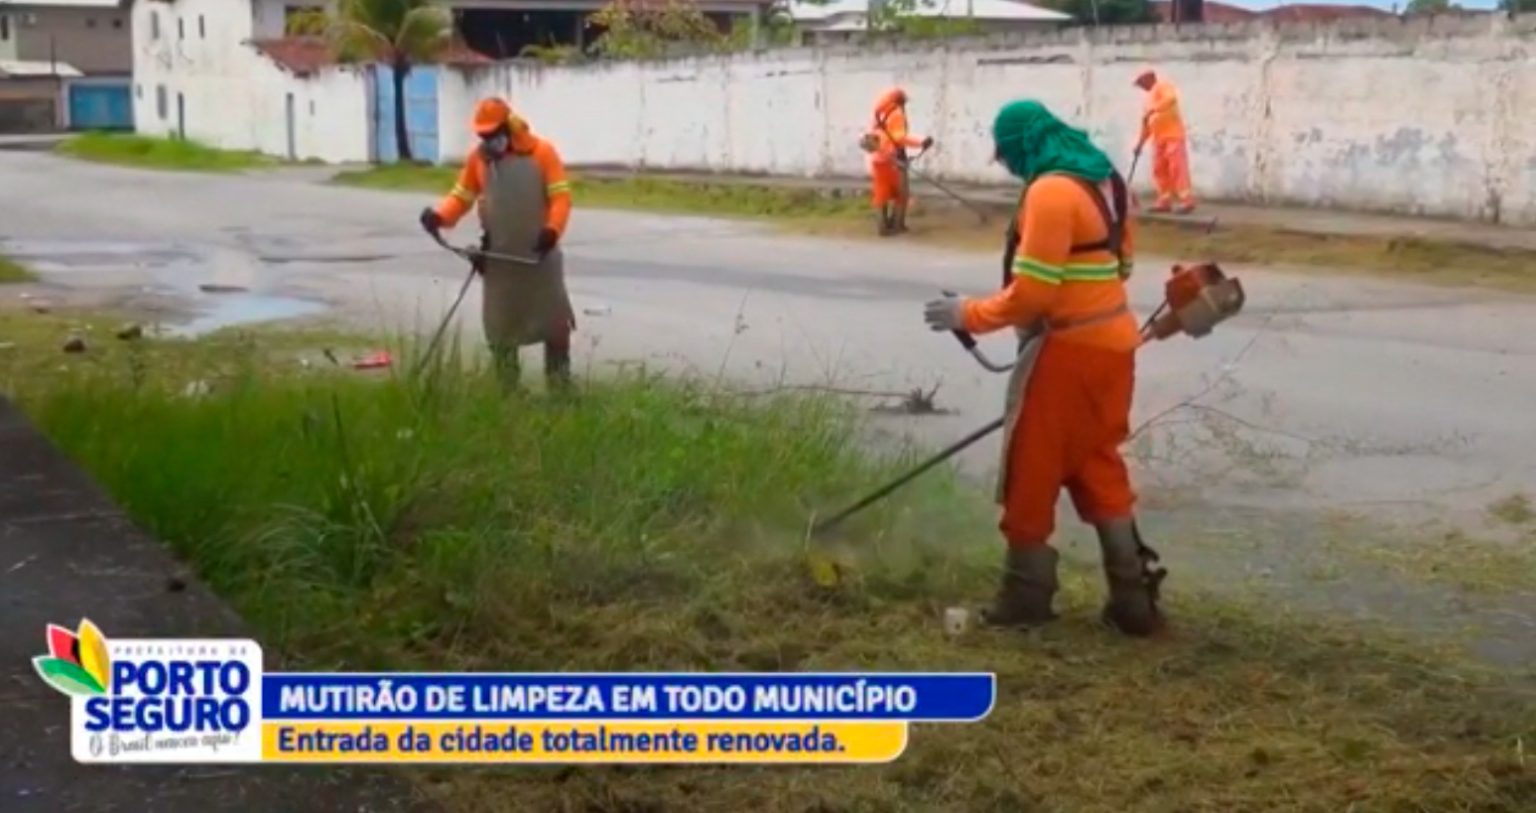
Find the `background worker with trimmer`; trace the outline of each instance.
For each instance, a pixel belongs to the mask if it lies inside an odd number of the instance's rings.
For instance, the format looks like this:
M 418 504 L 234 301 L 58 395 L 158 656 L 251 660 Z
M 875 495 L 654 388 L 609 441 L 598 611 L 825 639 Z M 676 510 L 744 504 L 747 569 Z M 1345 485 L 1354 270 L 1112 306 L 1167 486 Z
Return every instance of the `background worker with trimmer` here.
M 473 260 L 483 279 L 483 327 L 499 374 L 510 389 L 520 382 L 519 348 L 531 344 L 544 345 L 546 374 L 553 387 L 566 388 L 570 377 L 570 337 L 575 327 L 574 312 L 564 283 L 563 257 L 558 245 L 571 215 L 571 194 L 563 163 L 553 145 L 533 134 L 528 125 L 503 99 L 489 98 L 478 103 L 471 124 L 481 143 L 469 154 L 451 192 L 436 205 L 421 212 L 421 225 L 441 242 L 439 230 L 455 225 L 478 201 L 483 232 L 482 253 Z
M 1167 212 L 1176 200 L 1180 215 L 1193 211 L 1195 203 L 1192 193 L 1187 148 L 1187 135 L 1180 108 L 1177 88 L 1167 78 L 1158 76 L 1151 68 L 1143 70 L 1134 82 L 1147 94 L 1140 135 L 1136 149 L 1137 155 L 1149 141 L 1152 147 L 1153 175 L 1157 196 L 1152 211 Z
M 925 320 L 935 330 L 988 333 L 1012 326 L 1034 337 L 1023 348 L 1009 384 L 1002 469 L 997 489 L 1007 550 L 1001 586 L 985 621 L 998 626 L 1030 626 L 1053 620 L 1059 555 L 1050 545 L 1058 496 L 1065 486 L 1081 519 L 1097 528 L 1109 591 L 1104 620 L 1128 635 L 1150 635 L 1162 625 L 1156 590 L 1164 572 L 1151 569 L 1157 557 L 1141 540 L 1134 518 L 1135 497 L 1119 447 L 1128 436 L 1136 351 L 1144 339 L 1129 308 L 1124 280 L 1130 271 L 1133 229 L 1126 185 L 1109 160 L 1083 133 L 1064 124 L 1036 101 L 1018 101 L 1003 107 L 992 125 L 996 159 L 1027 185 L 1016 218 L 1016 238 L 1007 261 L 1013 273 L 1002 291 L 984 299 L 962 299 L 950 294 L 925 306 Z
M 932 137 L 918 138 L 909 131 L 906 113 L 907 94 L 900 88 L 893 88 L 881 95 L 875 106 L 871 130 L 864 135 L 861 145 L 870 155 L 869 162 L 872 185 L 872 200 L 877 212 L 880 235 L 885 236 L 907 231 L 906 216 L 910 203 L 909 148 L 929 149 L 934 143 Z

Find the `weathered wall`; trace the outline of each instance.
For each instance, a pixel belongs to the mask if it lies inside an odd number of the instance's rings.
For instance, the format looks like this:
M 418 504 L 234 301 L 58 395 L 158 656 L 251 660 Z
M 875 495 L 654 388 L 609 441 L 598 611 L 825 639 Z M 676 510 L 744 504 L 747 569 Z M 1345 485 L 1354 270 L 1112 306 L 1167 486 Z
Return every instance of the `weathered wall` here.
M 131 68 L 131 37 L 126 23 L 127 13 L 116 8 L 44 8 L 26 7 L 22 12 L 10 11 L 14 58 L 21 60 L 47 62 L 53 60 L 68 64 L 86 73 L 104 73 L 127 74 Z M 35 17 L 35 23 L 24 23 L 23 18 Z
M 480 95 L 507 94 L 573 163 L 619 163 L 643 167 L 806 175 L 861 173 L 862 157 L 854 144 L 878 92 L 895 83 L 909 89 L 914 127 L 936 138 L 942 147 L 923 159 L 929 172 L 959 180 L 1003 181 L 1003 172 L 991 164 L 987 127 L 998 106 L 1018 97 L 1034 96 L 1089 132 L 1124 164 L 1138 131 L 1141 97 L 1130 81 L 1139 66 L 1152 63 L 1179 84 L 1189 125 L 1196 190 L 1203 197 L 1414 213 L 1536 225 L 1536 38 L 1536 17 L 1488 17 L 1345 22 L 1336 24 L 1107 28 L 920 47 L 782 51 L 756 55 L 566 68 L 505 64 L 464 74 L 444 70 L 439 103 L 443 155 L 450 160 L 469 145 L 468 110 Z
M 290 75 L 246 43 L 253 31 L 249 8 L 233 13 L 228 0 L 182 0 L 173 6 L 162 3 L 134 4 L 134 111 L 137 132 L 167 136 L 179 132 L 178 101 L 181 97 L 186 137 L 220 148 L 256 150 L 285 158 L 289 153 L 288 95 L 293 95 L 293 157 L 338 162 L 367 160 L 369 153 L 369 85 L 365 70 L 330 68 L 308 77 Z M 160 38 L 155 38 L 149 16 L 160 14 Z M 187 39 L 178 39 L 178 17 L 186 22 Z M 194 36 L 200 19 L 206 28 L 206 36 Z M 166 92 L 163 111 L 158 98 L 161 87 Z

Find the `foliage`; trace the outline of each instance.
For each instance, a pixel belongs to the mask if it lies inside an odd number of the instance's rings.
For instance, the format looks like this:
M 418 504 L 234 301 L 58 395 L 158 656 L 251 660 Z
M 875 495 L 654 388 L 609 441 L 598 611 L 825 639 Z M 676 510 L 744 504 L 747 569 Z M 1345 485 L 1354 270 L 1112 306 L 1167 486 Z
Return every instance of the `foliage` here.
M 274 164 L 273 159 L 253 152 L 221 150 L 188 139 L 155 137 L 120 133 L 84 133 L 65 140 L 55 148 L 58 153 L 81 159 L 123 165 L 168 170 L 227 172 L 253 168 Z
M 612 0 L 589 18 L 592 23 L 602 28 L 603 32 L 593 44 L 593 50 L 603 57 L 621 59 L 648 59 L 659 58 L 675 51 L 720 51 L 729 48 L 730 38 L 690 0 L 666 0 L 662 2 L 649 2 L 645 0 Z
M 583 56 L 581 50 L 571 45 L 552 45 L 530 44 L 522 48 L 518 54 L 520 58 L 534 59 L 545 64 L 554 65 L 568 64 L 580 61 Z
M 982 26 L 975 20 L 970 18 L 925 16 L 917 13 L 922 10 L 930 10 L 940 6 L 939 0 L 885 0 L 877 6 L 872 6 L 869 22 L 873 29 L 892 34 L 905 39 L 938 39 L 976 35 L 982 32 Z
M 1536 13 L 1536 0 L 1500 0 L 1499 9 L 1509 13 Z
M 1457 8 L 1448 0 L 1409 0 L 1405 10 L 1406 15 L 1429 15 L 1448 12 Z
M 1045 5 L 1055 10 L 1071 15 L 1075 21 L 1083 24 L 1096 25 L 1127 24 L 1152 22 L 1157 20 L 1155 12 L 1149 0 L 1046 0 Z
M 0 255 L 0 284 L 33 281 L 37 278 L 26 266 L 3 255 Z
M 376 59 L 398 67 L 434 60 L 451 44 L 454 28 L 451 11 L 437 0 L 340 0 L 337 13 L 330 20 L 326 30 L 335 42 L 340 57 L 349 61 L 368 61 Z

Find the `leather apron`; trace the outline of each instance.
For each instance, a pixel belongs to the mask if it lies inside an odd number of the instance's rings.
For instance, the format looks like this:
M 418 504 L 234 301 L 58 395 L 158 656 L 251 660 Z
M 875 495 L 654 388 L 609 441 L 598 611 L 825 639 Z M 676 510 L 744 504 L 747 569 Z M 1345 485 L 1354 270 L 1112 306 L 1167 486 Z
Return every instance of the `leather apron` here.
M 533 265 L 486 257 L 484 262 L 482 319 L 485 336 L 491 345 L 511 348 L 543 343 L 567 334 L 574 326 L 574 313 L 565 287 L 562 251 L 558 246 Z M 547 219 L 548 195 L 542 172 L 531 156 L 509 152 L 487 166 L 487 176 L 479 213 L 489 252 L 536 259 L 535 245 Z

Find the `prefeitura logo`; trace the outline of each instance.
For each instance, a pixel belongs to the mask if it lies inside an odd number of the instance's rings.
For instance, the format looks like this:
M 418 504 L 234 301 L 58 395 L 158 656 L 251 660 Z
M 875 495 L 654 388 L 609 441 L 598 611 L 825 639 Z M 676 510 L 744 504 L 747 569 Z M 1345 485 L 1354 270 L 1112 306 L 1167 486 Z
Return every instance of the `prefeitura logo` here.
M 233 639 L 107 639 L 92 621 L 82 620 L 76 633 L 52 623 L 45 629 L 49 655 L 34 657 L 35 668 L 46 683 L 71 699 L 71 750 L 77 761 L 119 763 L 190 763 L 259 762 L 261 754 L 260 706 L 262 665 L 261 647 L 253 641 Z

